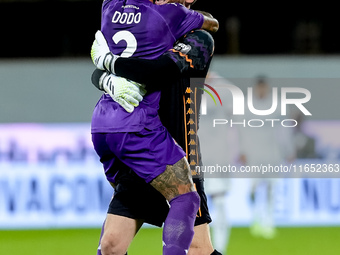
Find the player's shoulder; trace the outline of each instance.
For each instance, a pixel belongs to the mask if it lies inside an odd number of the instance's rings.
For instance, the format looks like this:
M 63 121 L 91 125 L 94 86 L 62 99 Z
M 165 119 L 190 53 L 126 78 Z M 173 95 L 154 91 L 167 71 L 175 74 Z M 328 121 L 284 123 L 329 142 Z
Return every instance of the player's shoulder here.
M 214 43 L 214 40 L 211 34 L 208 32 L 202 29 L 196 29 L 191 31 L 185 35 L 185 38 L 189 38 L 199 40 L 209 41 L 210 43 Z
M 155 5 L 154 4 L 155 8 L 167 10 L 171 10 L 176 9 L 177 11 L 177 8 L 184 9 L 182 10 L 186 9 L 182 4 L 178 3 L 166 3 L 168 4 L 159 5 Z
M 209 65 L 210 61 L 213 56 L 214 52 L 214 41 L 211 35 L 207 32 L 203 30 L 193 30 L 188 33 L 177 41 L 173 48 L 165 54 L 171 58 L 175 62 L 179 68 L 181 72 L 188 70 L 192 70 L 201 71 L 205 70 Z
M 193 30 L 186 34 L 183 38 L 183 43 L 196 46 L 196 47 L 200 46 L 202 50 L 204 48 L 206 49 L 210 52 L 213 52 L 214 50 L 214 40 L 211 34 L 208 32 L 202 29 L 196 29 L 198 30 Z
M 126 0 L 104 0 L 102 6 L 105 7 L 111 6 L 114 5 L 122 6 L 122 8 L 139 8 L 141 7 L 152 8 L 156 5 L 147 0 L 131 0 L 127 2 Z
M 170 17 L 177 16 L 186 15 L 190 12 L 194 12 L 193 11 L 186 8 L 181 4 L 177 3 L 167 3 L 169 4 L 159 5 L 152 4 L 152 8 L 163 16 L 166 17 Z

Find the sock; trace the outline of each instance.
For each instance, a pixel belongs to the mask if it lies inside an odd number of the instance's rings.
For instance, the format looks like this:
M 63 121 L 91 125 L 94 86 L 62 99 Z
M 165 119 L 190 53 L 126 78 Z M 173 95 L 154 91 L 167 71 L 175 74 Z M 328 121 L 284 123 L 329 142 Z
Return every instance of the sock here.
M 195 192 L 188 192 L 190 193 L 183 194 L 176 197 L 170 201 L 170 209 L 167 217 L 164 224 L 163 235 L 163 255 L 186 255 L 192 241 L 194 233 L 194 224 L 196 217 L 197 212 L 200 204 L 200 200 L 199 195 Z
M 215 249 L 213 253 L 210 254 L 213 255 L 223 255 L 221 253 L 216 250 Z

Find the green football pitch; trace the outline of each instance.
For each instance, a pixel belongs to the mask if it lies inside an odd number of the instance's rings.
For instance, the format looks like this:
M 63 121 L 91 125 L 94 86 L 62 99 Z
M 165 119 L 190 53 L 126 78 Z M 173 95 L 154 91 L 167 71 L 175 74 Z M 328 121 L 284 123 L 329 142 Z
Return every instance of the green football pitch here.
M 233 228 L 228 249 L 228 255 L 245 255 L 249 254 L 274 255 L 288 255 L 333 255 L 340 254 L 340 227 L 319 227 L 317 228 L 279 228 L 277 237 L 271 240 L 268 240 L 252 237 L 247 228 Z M 30 255 L 95 255 L 100 229 L 68 229 L 66 230 L 5 230 L 0 231 L 0 254 L 17 255 L 21 254 Z M 161 230 L 152 228 L 143 228 L 136 237 L 129 250 L 129 255 L 161 255 Z

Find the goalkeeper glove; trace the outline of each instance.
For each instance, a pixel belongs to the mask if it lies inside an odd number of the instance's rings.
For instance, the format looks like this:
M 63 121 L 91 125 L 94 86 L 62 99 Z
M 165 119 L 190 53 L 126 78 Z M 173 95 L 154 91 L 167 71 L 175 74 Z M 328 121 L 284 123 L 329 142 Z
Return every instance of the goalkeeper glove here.
M 93 62 L 98 69 L 105 70 L 111 73 L 115 74 L 114 66 L 116 59 L 117 61 L 118 56 L 111 53 L 109 49 L 108 45 L 101 31 L 97 31 L 95 35 L 95 39 L 91 48 L 91 58 Z
M 109 94 L 113 100 L 123 107 L 126 111 L 130 113 L 134 111 L 134 107 L 137 107 L 142 100 L 144 95 L 146 94 L 146 90 L 144 89 L 144 85 L 134 82 L 128 80 L 124 78 L 105 72 L 100 78 L 99 83 L 99 89 L 103 90 Z

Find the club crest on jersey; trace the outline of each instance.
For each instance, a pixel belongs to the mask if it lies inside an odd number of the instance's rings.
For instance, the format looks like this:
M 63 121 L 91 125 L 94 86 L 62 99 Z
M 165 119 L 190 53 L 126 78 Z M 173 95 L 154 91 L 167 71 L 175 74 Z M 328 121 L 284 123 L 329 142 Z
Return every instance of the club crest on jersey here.
M 187 45 L 183 43 L 179 43 L 175 45 L 174 48 L 175 50 L 180 52 L 186 55 L 191 50 L 191 46 L 189 45 Z

